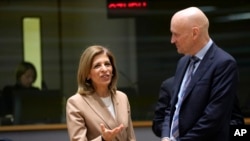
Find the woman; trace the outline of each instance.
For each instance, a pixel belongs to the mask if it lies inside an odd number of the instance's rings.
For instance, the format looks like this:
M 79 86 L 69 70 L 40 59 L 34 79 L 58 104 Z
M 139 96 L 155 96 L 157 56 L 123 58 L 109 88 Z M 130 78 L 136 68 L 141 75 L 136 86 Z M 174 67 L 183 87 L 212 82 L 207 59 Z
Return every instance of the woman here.
M 37 73 L 35 68 L 33 64 L 29 62 L 21 62 L 18 66 L 15 75 L 16 79 L 16 83 L 13 85 L 8 85 L 3 88 L 1 102 L 1 113 L 2 119 L 3 117 L 6 122 L 1 124 L 12 124 L 11 121 L 13 120 L 14 104 L 13 100 L 14 98 L 13 91 L 24 90 L 40 90 L 36 87 L 32 86 L 32 85 L 35 81 L 37 77 Z M 10 120 L 10 121 L 8 120 L 9 118 Z
M 107 48 L 98 45 L 94 45 L 87 48 L 82 54 L 80 59 L 77 78 L 78 80 L 78 89 L 76 93 L 67 100 L 66 109 L 66 114 L 68 131 L 71 141 L 136 141 L 133 127 L 131 117 L 130 105 L 127 96 L 123 92 L 116 90 L 117 78 L 117 72 L 115 64 L 115 59 L 111 52 Z

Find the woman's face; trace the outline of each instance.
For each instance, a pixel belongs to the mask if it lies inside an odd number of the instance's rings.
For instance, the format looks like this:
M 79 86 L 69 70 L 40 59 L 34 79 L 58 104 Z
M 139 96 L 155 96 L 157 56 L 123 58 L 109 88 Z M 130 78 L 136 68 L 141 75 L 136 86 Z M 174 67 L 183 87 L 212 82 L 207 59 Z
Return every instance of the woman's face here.
M 95 56 L 93 60 L 89 76 L 88 75 L 88 79 L 91 79 L 92 83 L 93 84 L 95 88 L 102 87 L 108 87 L 108 86 L 111 82 L 112 76 L 112 72 L 113 70 L 112 65 L 107 55 L 105 54 L 102 54 Z
M 25 87 L 31 87 L 34 79 L 34 75 L 35 75 L 33 70 L 32 69 L 28 69 L 20 78 L 21 85 Z

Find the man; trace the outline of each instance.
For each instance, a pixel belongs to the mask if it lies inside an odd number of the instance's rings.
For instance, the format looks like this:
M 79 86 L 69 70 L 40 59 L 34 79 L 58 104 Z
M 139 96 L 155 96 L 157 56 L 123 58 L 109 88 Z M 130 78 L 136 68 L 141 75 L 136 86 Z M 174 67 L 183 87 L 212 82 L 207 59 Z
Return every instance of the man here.
M 189 7 L 174 14 L 171 20 L 170 30 L 172 34 L 171 39 L 171 43 L 175 44 L 178 53 L 185 55 L 179 60 L 176 71 L 173 92 L 173 96 L 170 103 L 171 107 L 165 116 L 162 128 L 162 141 L 223 141 L 229 141 L 229 127 L 235 97 L 237 92 L 238 76 L 238 70 L 236 61 L 232 56 L 217 46 L 210 37 L 208 32 L 209 22 L 205 14 L 198 7 Z M 196 58 L 191 60 L 190 58 Z

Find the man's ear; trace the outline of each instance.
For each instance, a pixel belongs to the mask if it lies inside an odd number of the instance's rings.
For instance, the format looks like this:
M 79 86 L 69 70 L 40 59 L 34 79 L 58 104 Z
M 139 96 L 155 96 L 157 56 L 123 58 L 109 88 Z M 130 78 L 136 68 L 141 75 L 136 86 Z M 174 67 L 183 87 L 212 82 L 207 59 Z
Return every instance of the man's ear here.
M 193 27 L 192 30 L 192 35 L 194 40 L 198 38 L 200 31 L 201 30 L 197 27 Z

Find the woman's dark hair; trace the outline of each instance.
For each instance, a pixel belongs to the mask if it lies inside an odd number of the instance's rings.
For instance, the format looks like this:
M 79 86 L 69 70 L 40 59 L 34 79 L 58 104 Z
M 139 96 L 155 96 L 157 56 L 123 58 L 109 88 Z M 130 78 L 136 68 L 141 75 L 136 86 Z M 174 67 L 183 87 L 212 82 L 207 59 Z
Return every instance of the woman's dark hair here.
M 33 70 L 34 74 L 34 77 L 32 82 L 36 82 L 35 81 L 37 77 L 37 73 L 35 68 L 33 64 L 32 63 L 23 61 L 23 62 L 20 63 L 17 68 L 16 73 L 16 81 L 19 81 L 21 77 L 26 71 L 30 69 Z

